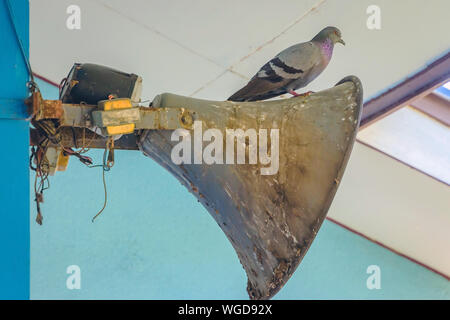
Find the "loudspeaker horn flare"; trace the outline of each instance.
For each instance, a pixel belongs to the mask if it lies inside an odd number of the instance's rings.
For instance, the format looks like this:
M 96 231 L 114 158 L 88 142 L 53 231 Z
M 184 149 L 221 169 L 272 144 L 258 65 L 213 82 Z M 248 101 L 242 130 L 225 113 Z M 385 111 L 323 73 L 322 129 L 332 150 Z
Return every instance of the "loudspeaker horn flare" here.
M 340 81 L 335 87 L 303 97 L 259 102 L 224 102 L 200 100 L 166 93 L 156 97 L 152 106 L 166 108 L 185 108 L 190 123 L 200 123 L 203 134 L 209 129 L 219 129 L 224 139 L 217 142 L 223 145 L 223 164 L 218 163 L 208 164 L 198 153 L 207 150 L 208 141 L 203 141 L 201 146 L 195 146 L 195 125 L 183 132 L 191 135 L 192 163 L 174 163 L 172 153 L 181 140 L 173 141 L 174 130 L 146 130 L 140 136 L 138 145 L 142 152 L 153 159 L 175 176 L 205 207 L 223 231 L 233 246 L 248 277 L 247 289 L 250 299 L 268 299 L 274 296 L 289 279 L 305 255 L 325 218 L 342 177 L 354 143 L 362 111 L 362 84 L 356 76 L 349 76 Z M 246 160 L 244 164 L 226 164 L 227 129 L 253 129 L 259 134 L 261 129 L 267 129 L 266 133 L 278 129 L 278 137 L 267 134 L 267 149 L 269 154 L 274 151 L 271 146 L 278 142 L 278 169 L 275 163 L 276 159 L 270 164 L 257 155 L 257 163 L 250 163 L 250 138 L 244 140 Z M 259 148 L 263 139 L 258 135 Z M 267 174 L 269 165 L 274 169 Z

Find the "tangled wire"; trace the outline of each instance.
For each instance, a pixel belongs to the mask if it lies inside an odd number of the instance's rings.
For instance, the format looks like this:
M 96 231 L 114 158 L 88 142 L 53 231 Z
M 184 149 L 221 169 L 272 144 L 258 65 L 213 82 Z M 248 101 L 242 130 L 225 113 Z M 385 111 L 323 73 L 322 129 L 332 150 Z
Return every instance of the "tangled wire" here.
M 89 147 L 94 139 L 95 135 L 88 141 L 86 141 L 86 127 L 82 132 L 82 142 L 79 150 L 75 150 L 62 144 L 61 133 L 61 128 L 57 120 L 42 120 L 36 121 L 34 117 L 31 120 L 32 125 L 37 129 L 40 134 L 41 140 L 36 143 L 36 146 L 32 146 L 30 160 L 30 169 L 36 172 L 34 186 L 35 199 L 37 211 L 36 222 L 41 226 L 43 221 L 40 205 L 43 201 L 43 192 L 50 187 L 49 177 L 50 166 L 46 155 L 49 147 L 59 146 L 64 156 L 73 156 L 79 159 L 81 163 L 90 168 L 102 167 L 102 178 L 104 190 L 104 204 L 100 211 L 93 217 L 92 222 L 103 212 L 106 207 L 107 201 L 107 190 L 105 176 L 105 172 L 109 171 L 114 164 L 114 141 L 112 137 L 107 139 L 102 164 L 94 166 L 91 158 L 82 154 L 90 151 Z M 74 143 L 76 148 L 76 138 L 74 130 L 72 129 Z

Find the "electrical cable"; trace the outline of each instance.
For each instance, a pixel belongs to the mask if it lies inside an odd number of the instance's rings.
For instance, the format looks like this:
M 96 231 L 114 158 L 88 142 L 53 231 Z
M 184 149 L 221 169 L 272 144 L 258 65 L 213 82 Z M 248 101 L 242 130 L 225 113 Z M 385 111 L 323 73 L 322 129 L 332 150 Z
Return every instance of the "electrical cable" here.
M 113 154 L 114 140 L 108 139 L 104 154 L 102 165 L 92 166 L 92 158 L 80 155 L 86 152 L 93 139 L 85 146 L 85 133 L 83 130 L 83 138 L 82 149 L 79 151 L 75 151 L 70 148 L 62 147 L 59 129 L 56 123 L 52 121 L 32 121 L 33 126 L 43 133 L 45 137 L 38 145 L 37 148 L 32 147 L 29 168 L 36 172 L 34 184 L 35 198 L 37 211 L 36 222 L 42 226 L 43 219 L 39 203 L 43 202 L 43 191 L 50 187 L 48 176 L 48 163 L 45 162 L 45 155 L 50 143 L 57 145 L 62 149 L 64 154 L 76 156 L 81 162 L 91 168 L 101 166 L 102 168 L 103 184 L 105 195 L 104 205 L 100 211 L 93 217 L 92 222 L 101 214 L 106 207 L 107 201 L 107 190 L 105 176 L 105 172 L 110 170 L 114 163 L 109 158 L 113 159 Z M 39 87 L 35 81 L 34 76 L 29 59 L 19 35 L 16 25 L 16 20 L 9 0 L 5 0 L 10 20 L 23 58 L 28 71 L 30 80 L 26 85 L 32 94 L 35 90 L 40 91 Z M 62 88 L 67 80 L 65 77 L 59 85 L 59 92 L 60 98 Z M 106 156 L 109 150 L 108 160 Z M 33 162 L 35 163 L 36 167 L 33 167 Z
M 114 141 L 112 137 L 111 137 L 107 140 L 103 156 L 103 161 L 102 165 L 89 166 L 92 168 L 95 167 L 102 167 L 102 177 L 104 192 L 104 202 L 103 206 L 97 214 L 92 218 L 92 222 L 94 222 L 97 217 L 103 212 L 106 207 L 108 198 L 107 197 L 107 189 L 105 177 L 105 173 L 111 169 L 113 167 L 114 163 Z M 107 156 L 108 153 L 108 157 Z
M 9 0 L 5 0 L 7 7 L 12 26 L 20 49 L 27 68 L 29 73 L 29 76 L 31 80 L 28 85 L 30 91 L 34 91 L 32 90 L 37 89 L 39 90 L 38 86 L 34 79 L 34 75 L 27 55 L 19 35 L 16 25 L 15 17 Z

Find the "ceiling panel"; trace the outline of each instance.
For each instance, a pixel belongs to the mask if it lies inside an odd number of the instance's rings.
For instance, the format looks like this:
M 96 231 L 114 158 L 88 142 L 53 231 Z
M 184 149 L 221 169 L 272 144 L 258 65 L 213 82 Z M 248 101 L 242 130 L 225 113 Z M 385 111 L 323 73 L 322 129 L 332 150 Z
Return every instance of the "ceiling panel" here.
M 381 10 L 381 30 L 369 30 L 366 26 L 366 8 L 373 3 L 369 0 L 283 0 L 275 2 L 269 0 L 227 1 L 195 0 L 172 0 L 168 1 L 122 0 L 31 0 L 31 57 L 35 70 L 57 82 L 67 71 L 71 63 L 77 61 L 94 61 L 144 75 L 144 93 L 155 94 L 162 90 L 182 94 L 191 94 L 210 84 L 228 68 L 248 79 L 268 60 L 286 47 L 296 43 L 308 40 L 326 25 L 337 25 L 342 31 L 348 46 L 336 48 L 332 61 L 326 70 L 308 89 L 316 91 L 333 85 L 346 75 L 355 74 L 363 80 L 366 99 L 379 93 L 415 72 L 448 50 L 448 37 L 446 31 L 450 25 L 447 14 L 450 10 L 450 2 L 445 0 L 435 0 L 432 5 L 426 5 L 420 0 L 396 1 L 381 0 L 377 2 Z M 66 9 L 71 3 L 81 7 L 82 30 L 69 30 L 65 27 Z M 223 99 L 224 94 L 218 94 L 216 99 Z
M 323 0 L 306 0 L 302 1 L 292 0 L 253 0 L 249 1 L 235 0 L 222 1 L 200 0 L 170 0 L 166 1 L 154 0 L 134 0 L 130 1 L 116 0 L 96 0 L 107 8 L 112 9 L 131 20 L 148 27 L 163 34 L 181 45 L 189 48 L 203 56 L 226 68 L 235 63 L 254 50 L 261 44 L 276 36 L 294 21 L 303 15 Z
M 421 171 L 441 181 L 450 185 L 450 128 L 421 112 L 411 107 L 404 107 L 387 116 L 365 128 L 358 133 L 359 140 L 364 142 Z
M 369 238 L 380 242 L 386 246 L 432 268 L 449 277 L 450 273 L 450 257 L 448 250 L 450 243 L 450 235 L 448 228 L 450 224 L 449 203 L 449 190 L 448 186 L 404 165 L 398 161 L 360 143 L 355 143 L 346 171 L 329 211 L 328 216 L 350 228 L 356 230 Z
M 334 25 L 341 29 L 346 46 L 337 45 L 334 50 L 333 58 L 327 68 L 306 90 L 317 91 L 331 86 L 345 76 L 353 74 L 359 77 L 363 83 L 365 100 L 378 94 L 417 71 L 433 60 L 447 51 L 449 43 L 448 31 L 450 24 L 448 17 L 450 10 L 450 1 L 440 0 L 433 1 L 431 5 L 425 5 L 422 0 L 394 1 L 381 0 L 376 2 L 381 10 L 381 30 L 369 30 L 366 26 L 367 15 L 366 10 L 369 5 L 374 4 L 372 0 L 327 0 L 319 8 L 308 15 L 287 32 L 240 64 L 236 65 L 233 69 L 244 75 L 253 75 L 262 64 L 283 49 L 299 41 L 309 40 L 326 25 Z
M 32 66 L 36 72 L 58 83 L 66 75 L 74 62 L 88 62 L 101 64 L 113 67 L 122 71 L 135 73 L 143 77 L 144 83 L 143 98 L 152 98 L 157 94 L 167 91 L 188 95 L 223 72 L 220 67 L 177 45 L 161 36 L 131 22 L 122 16 L 94 2 L 85 0 L 77 1 L 31 0 L 30 52 Z M 81 30 L 70 30 L 66 28 L 65 21 L 67 17 L 66 10 L 67 6 L 74 3 L 78 4 L 81 9 Z

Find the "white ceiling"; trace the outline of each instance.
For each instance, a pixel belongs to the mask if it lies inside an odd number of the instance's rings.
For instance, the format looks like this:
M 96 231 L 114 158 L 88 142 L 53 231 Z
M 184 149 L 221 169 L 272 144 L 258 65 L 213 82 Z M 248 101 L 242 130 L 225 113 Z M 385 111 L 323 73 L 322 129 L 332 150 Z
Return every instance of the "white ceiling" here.
M 450 189 L 447 185 L 429 177 L 357 141 L 354 146 L 344 177 L 327 215 L 348 227 L 361 233 L 367 237 L 380 243 L 395 251 L 405 255 L 449 277 L 450 273 L 450 236 L 449 229 L 450 225 L 449 202 Z
M 448 50 L 448 13 L 450 9 L 450 2 L 445 0 L 435 0 L 428 6 L 421 0 L 394 1 L 382 0 L 268 0 L 170 0 L 166 1 L 144 0 L 30 0 L 31 6 L 30 45 L 32 65 L 36 72 L 57 82 L 64 77 L 74 62 L 91 62 L 103 64 L 128 72 L 139 74 L 144 78 L 144 97 L 148 98 L 165 91 L 202 98 L 223 100 L 240 87 L 268 60 L 287 46 L 310 39 L 326 25 L 335 25 L 341 29 L 348 46 L 336 48 L 332 62 L 327 69 L 308 89 L 317 91 L 333 85 L 346 75 L 354 74 L 362 79 L 366 98 L 377 94 L 421 68 Z M 366 26 L 366 9 L 372 3 L 381 7 L 381 30 L 368 30 Z M 81 30 L 70 30 L 66 28 L 67 6 L 75 4 L 81 8 Z
M 404 107 L 363 129 L 359 131 L 358 136 L 359 140 L 376 148 L 403 162 L 408 164 L 445 183 L 450 185 L 450 128 L 444 124 L 411 107 Z M 450 110 L 450 103 L 448 106 Z

